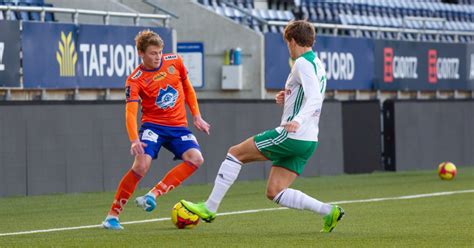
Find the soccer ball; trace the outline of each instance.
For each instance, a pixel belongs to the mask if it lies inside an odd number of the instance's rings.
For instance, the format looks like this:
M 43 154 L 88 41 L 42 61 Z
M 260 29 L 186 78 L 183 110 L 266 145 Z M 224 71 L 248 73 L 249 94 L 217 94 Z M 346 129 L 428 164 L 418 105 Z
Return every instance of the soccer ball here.
M 457 172 L 456 166 L 453 163 L 449 162 L 442 162 L 438 167 L 438 174 L 441 179 L 446 180 L 450 180 L 454 178 Z
M 181 203 L 182 202 L 177 202 L 174 206 L 171 212 L 171 220 L 174 225 L 178 228 L 181 229 L 185 229 L 183 228 L 189 229 L 194 227 L 198 224 L 200 219 L 199 216 L 187 210 Z

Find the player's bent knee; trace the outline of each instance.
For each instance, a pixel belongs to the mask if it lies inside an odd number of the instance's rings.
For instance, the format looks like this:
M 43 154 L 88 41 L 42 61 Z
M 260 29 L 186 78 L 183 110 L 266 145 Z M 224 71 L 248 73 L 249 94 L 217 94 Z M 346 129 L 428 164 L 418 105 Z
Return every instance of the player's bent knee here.
M 234 145 L 228 149 L 228 154 L 230 154 L 236 158 L 240 161 L 244 162 L 245 158 L 246 158 L 246 154 L 242 152 L 241 147 L 240 145 Z
M 132 166 L 133 171 L 142 176 L 144 176 L 147 172 L 150 166 L 150 163 L 144 158 L 139 158 L 137 157 L 134 162 Z
M 133 171 L 142 176 L 143 176 L 147 173 L 148 169 L 148 167 L 144 164 L 146 163 L 134 163 L 133 168 L 132 166 Z
M 235 157 L 237 157 L 239 149 L 238 150 L 237 145 L 235 145 L 233 146 L 228 149 L 228 153 L 234 156 Z
M 194 156 L 192 157 L 187 161 L 198 167 L 202 165 L 204 162 L 204 158 L 201 156 Z

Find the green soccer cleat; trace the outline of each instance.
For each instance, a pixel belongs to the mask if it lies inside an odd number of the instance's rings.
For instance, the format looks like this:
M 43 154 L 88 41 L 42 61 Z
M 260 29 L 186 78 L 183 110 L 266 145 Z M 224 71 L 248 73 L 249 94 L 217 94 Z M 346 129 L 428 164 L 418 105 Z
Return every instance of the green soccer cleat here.
M 216 217 L 216 213 L 212 212 L 206 207 L 204 202 L 196 203 L 184 200 L 180 200 L 181 204 L 189 211 L 197 215 L 204 221 L 209 223 L 213 221 Z
M 323 229 L 320 232 L 328 233 L 332 231 L 336 226 L 339 221 L 343 218 L 344 214 L 344 210 L 340 207 L 336 205 L 333 205 L 330 213 L 327 215 L 323 217 L 324 223 Z

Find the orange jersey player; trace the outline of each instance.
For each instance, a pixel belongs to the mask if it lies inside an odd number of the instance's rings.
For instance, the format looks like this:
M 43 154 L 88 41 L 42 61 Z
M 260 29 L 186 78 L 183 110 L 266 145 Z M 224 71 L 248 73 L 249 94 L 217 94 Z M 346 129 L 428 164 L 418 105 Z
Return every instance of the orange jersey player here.
M 138 34 L 135 39 L 138 52 L 142 60 L 142 64 L 135 69 L 126 81 L 126 125 L 131 145 L 130 153 L 136 157 L 132 167 L 124 176 L 119 184 L 110 210 L 102 226 L 107 229 L 118 230 L 123 229 L 118 217 L 131 196 L 140 180 L 148 171 L 152 160 L 157 158 L 159 151 L 162 146 L 174 154 L 176 158 L 184 161 L 173 168 L 144 196 L 137 197 L 135 201 L 138 206 L 150 213 L 156 206 L 156 198 L 165 194 L 177 187 L 197 169 L 203 163 L 203 159 L 198 142 L 187 126 L 186 111 L 185 104 L 187 104 L 193 116 L 193 123 L 197 129 L 209 134 L 210 125 L 205 121 L 201 117 L 195 92 L 187 76 L 186 69 L 180 57 L 175 54 L 162 54 L 164 44 L 159 35 L 149 30 L 144 30 Z M 137 114 L 140 103 L 142 115 L 141 121 L 142 125 L 139 131 L 137 125 Z
M 142 123 L 151 123 L 165 126 L 176 127 L 183 127 L 187 126 L 185 100 L 188 105 L 194 117 L 200 114 L 194 90 L 187 76 L 186 69 L 183 64 L 181 57 L 175 54 L 164 54 L 158 67 L 150 70 L 146 69 L 143 65 L 138 66 L 127 80 L 126 85 L 126 97 L 127 103 L 134 102 L 141 102 L 142 110 Z

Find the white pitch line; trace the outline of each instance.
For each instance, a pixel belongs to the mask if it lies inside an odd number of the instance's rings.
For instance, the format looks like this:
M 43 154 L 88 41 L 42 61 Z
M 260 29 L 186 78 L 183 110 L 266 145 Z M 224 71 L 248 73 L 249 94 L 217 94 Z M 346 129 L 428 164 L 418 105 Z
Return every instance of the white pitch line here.
M 394 197 L 376 198 L 368 199 L 352 200 L 329 202 L 331 204 L 348 204 L 357 203 L 376 202 L 394 200 L 401 200 L 421 198 L 450 195 L 456 194 L 467 193 L 474 193 L 474 189 L 470 189 L 468 190 L 464 190 L 432 193 L 412 195 Z M 63 231 L 85 229 L 96 228 L 100 228 L 103 226 L 100 224 L 96 225 L 91 225 L 72 227 L 58 228 L 39 230 L 24 231 L 18 232 L 4 233 L 0 233 L 0 237 L 5 236 L 10 236 L 31 234 Z M 289 208 L 283 207 L 276 208 L 272 208 L 249 210 L 237 211 L 221 213 L 217 214 L 218 216 L 231 215 L 244 214 L 262 212 L 267 211 L 284 210 Z M 124 225 L 139 224 L 144 223 L 165 221 L 169 221 L 171 218 L 157 218 L 153 219 L 123 222 L 120 224 Z

